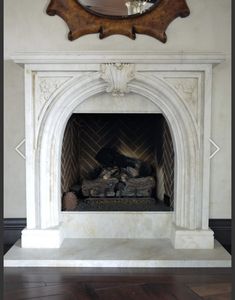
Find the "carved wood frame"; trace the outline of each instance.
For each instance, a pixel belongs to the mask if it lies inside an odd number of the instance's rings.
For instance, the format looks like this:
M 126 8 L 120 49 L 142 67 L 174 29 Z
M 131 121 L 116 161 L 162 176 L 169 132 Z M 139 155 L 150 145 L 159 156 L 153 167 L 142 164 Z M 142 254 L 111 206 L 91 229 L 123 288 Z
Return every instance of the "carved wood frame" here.
M 142 15 L 131 16 L 126 18 L 106 17 L 97 15 L 92 13 L 87 10 L 75 0 L 51 0 L 47 8 L 47 14 L 51 16 L 58 15 L 67 23 L 70 31 L 67 38 L 72 41 L 84 35 L 94 33 L 99 33 L 99 38 L 101 39 L 114 34 L 119 34 L 124 35 L 132 39 L 136 39 L 136 33 L 148 35 L 153 37 L 164 43 L 168 40 L 165 31 L 171 22 L 178 17 L 187 17 L 190 13 L 190 11 L 185 0 L 159 0 L 159 3 L 152 9 Z

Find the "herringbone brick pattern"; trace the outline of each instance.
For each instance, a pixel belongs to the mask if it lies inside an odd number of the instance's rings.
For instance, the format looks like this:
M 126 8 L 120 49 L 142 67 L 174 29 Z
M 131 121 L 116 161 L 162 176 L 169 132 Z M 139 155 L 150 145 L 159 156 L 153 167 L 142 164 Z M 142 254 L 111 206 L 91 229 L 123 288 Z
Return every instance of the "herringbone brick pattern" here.
M 174 153 L 173 142 L 172 140 L 170 131 L 166 121 L 163 124 L 163 168 L 164 184 L 165 194 L 170 197 L 170 205 L 173 209 L 174 199 Z
M 72 184 L 73 184 L 78 180 L 79 176 L 79 166 L 78 162 L 79 156 L 79 138 L 78 136 L 79 132 L 77 129 L 78 125 L 77 120 L 76 118 L 72 116 L 69 121 L 67 125 L 65 130 L 64 135 L 62 146 L 61 165 L 61 189 L 62 193 L 68 191 Z
M 154 122 L 154 118 L 150 119 L 141 115 L 141 119 L 137 116 L 114 116 L 106 115 L 94 116 L 88 115 L 80 118 L 80 168 L 82 177 L 87 177 L 90 171 L 97 166 L 97 162 L 95 158 L 96 153 L 103 147 L 115 147 L 118 151 L 124 155 L 140 159 L 155 164 L 154 151 L 154 135 L 150 128 L 149 123 Z
M 114 122 L 109 122 L 109 119 L 103 118 L 98 116 L 86 115 L 79 119 L 80 139 L 80 159 L 79 161 L 80 165 L 81 177 L 86 178 L 89 176 L 89 172 L 99 165 L 95 158 L 96 155 L 100 149 L 106 145 L 111 145 L 115 147 L 116 145 L 116 138 L 117 124 Z

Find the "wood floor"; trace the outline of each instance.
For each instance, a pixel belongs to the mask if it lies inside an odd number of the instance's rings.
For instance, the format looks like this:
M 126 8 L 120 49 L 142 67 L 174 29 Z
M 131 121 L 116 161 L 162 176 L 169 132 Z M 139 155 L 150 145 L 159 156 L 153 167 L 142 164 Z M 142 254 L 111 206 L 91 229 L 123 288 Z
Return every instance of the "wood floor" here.
M 4 273 L 4 300 L 38 299 L 53 300 L 73 300 L 77 299 L 82 300 L 100 299 L 105 300 L 208 300 L 232 300 L 231 291 L 231 269 L 216 269 L 212 268 L 208 269 L 125 269 L 101 268 L 97 269 L 83 268 L 5 268 Z

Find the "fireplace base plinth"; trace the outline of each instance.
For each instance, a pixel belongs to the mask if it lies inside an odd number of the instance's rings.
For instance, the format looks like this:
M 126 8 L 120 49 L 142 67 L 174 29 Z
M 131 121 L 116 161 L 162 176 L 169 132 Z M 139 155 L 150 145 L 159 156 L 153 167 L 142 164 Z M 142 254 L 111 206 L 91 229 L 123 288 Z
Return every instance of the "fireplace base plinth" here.
M 38 230 L 34 229 L 24 229 L 21 234 L 22 240 L 21 238 L 21 242 L 22 248 L 60 248 L 61 245 L 63 241 L 63 237 L 60 229 L 58 228 L 55 228 L 51 229 L 47 229 L 43 230 L 43 229 Z
M 211 229 L 205 230 L 190 230 L 179 228 L 172 226 L 171 239 L 174 248 L 177 249 L 213 249 L 214 247 L 214 233 Z
M 8 251 L 4 258 L 4 266 L 7 267 L 115 267 L 132 268 L 181 267 L 231 267 L 231 256 L 216 240 L 214 249 L 200 250 L 193 250 L 189 249 L 179 250 L 174 249 L 171 243 L 170 239 L 64 239 L 60 249 L 22 249 L 20 240 Z

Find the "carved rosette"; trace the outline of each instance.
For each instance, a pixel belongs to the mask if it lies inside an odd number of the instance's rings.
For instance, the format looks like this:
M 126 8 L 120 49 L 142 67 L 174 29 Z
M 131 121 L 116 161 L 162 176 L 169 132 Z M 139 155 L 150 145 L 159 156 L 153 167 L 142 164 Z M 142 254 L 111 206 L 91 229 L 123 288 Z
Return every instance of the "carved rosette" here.
M 128 83 L 135 78 L 135 69 L 133 64 L 117 63 L 114 64 L 102 64 L 101 67 L 101 74 L 100 76 L 108 85 L 106 92 L 110 93 L 114 96 L 124 96 L 125 93 L 129 93 Z

